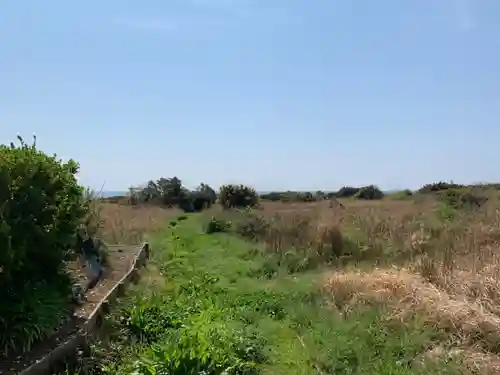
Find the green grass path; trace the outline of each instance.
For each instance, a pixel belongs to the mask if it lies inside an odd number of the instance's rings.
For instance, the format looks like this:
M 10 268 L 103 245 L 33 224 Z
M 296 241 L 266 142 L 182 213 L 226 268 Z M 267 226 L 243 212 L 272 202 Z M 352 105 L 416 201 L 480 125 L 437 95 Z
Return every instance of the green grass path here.
M 416 323 L 407 329 L 400 327 L 387 327 L 379 311 L 372 309 L 342 317 L 327 305 L 328 299 L 321 294 L 322 271 L 290 275 L 284 272 L 273 278 L 266 277 L 267 271 L 273 265 L 272 259 L 255 245 L 228 234 L 205 235 L 202 226 L 203 217 L 194 215 L 161 233 L 153 243 L 153 257 L 142 281 L 122 302 L 123 308 L 115 314 L 115 324 L 119 326 L 122 344 L 115 344 L 120 356 L 117 365 L 109 366 L 108 373 L 123 374 L 134 371 L 138 374 L 291 374 L 317 375 L 328 374 L 401 375 L 423 373 L 410 366 L 415 357 L 429 346 L 437 334 Z M 433 374 L 451 374 L 449 370 L 433 370 Z

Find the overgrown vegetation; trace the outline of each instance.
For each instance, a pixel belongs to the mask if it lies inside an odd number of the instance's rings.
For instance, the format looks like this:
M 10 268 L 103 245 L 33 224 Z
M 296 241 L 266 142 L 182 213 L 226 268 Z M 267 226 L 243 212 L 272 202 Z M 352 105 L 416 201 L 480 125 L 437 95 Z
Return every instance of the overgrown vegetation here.
M 360 199 L 369 200 L 373 200 L 382 199 L 384 196 L 383 192 L 377 187 L 374 185 L 368 185 L 370 186 L 363 187 L 359 189 L 355 195 L 356 198 Z
M 450 189 L 459 189 L 464 187 L 464 185 L 454 184 L 456 183 L 450 182 L 451 183 L 441 181 L 436 183 L 427 184 L 421 187 L 418 191 L 420 193 L 430 193 L 442 191 Z
M 383 307 L 355 308 L 343 315 L 329 301 L 328 289 L 323 289 L 321 273 L 324 264 L 305 270 L 290 272 L 291 264 L 285 259 L 278 265 L 269 249 L 261 248 L 226 233 L 207 235 L 199 231 L 206 219 L 193 217 L 175 226 L 159 237 L 155 247 L 162 250 L 156 252 L 140 284 L 119 302 L 119 310 L 112 313 L 106 323 L 105 332 L 114 332 L 103 344 L 96 347 L 91 360 L 79 362 L 81 367 L 87 366 L 87 373 L 124 374 L 294 374 L 427 374 L 432 369 L 454 375 L 455 363 L 420 364 L 417 360 L 420 354 L 439 341 L 442 333 L 416 318 L 403 324 L 386 324 L 386 312 Z M 241 211 L 237 215 L 247 215 Z
M 99 204 L 94 193 L 82 189 L 74 179 L 79 165 L 48 156 L 20 139 L 20 145 L 0 146 L 0 350 L 5 354 L 26 349 L 54 331 L 68 312 L 71 280 L 62 267 L 79 223 L 84 225 L 87 231 L 115 242 L 135 242 L 147 232 L 155 232 L 170 218 L 169 228 L 155 234 L 154 257 L 143 279 L 105 321 L 105 340 L 94 347 L 90 357 L 80 356 L 68 373 L 91 374 L 355 374 L 500 373 L 499 337 L 500 285 L 498 255 L 500 240 L 498 216 L 499 199 L 498 186 L 466 186 L 442 182 L 426 185 L 414 194 L 410 190 L 391 194 L 383 202 L 384 194 L 377 186 L 344 187 L 337 192 L 289 192 L 260 195 L 252 188 L 244 185 L 223 185 L 218 194 L 205 183 L 193 191 L 186 189 L 178 178 L 162 178 L 139 189 L 132 189 L 126 205 Z M 212 208 L 207 214 L 189 215 L 182 212 L 199 212 Z
M 207 184 L 201 183 L 199 187 L 192 191 L 184 187 L 181 180 L 176 177 L 171 178 L 161 178 L 156 181 L 151 180 L 144 187 L 129 188 L 129 202 L 134 205 L 140 203 L 156 203 L 171 207 L 177 206 L 186 212 L 199 212 L 212 206 L 216 202 L 217 196 L 216 192 Z
M 71 281 L 63 268 L 63 261 L 72 243 L 78 224 L 85 214 L 85 209 L 82 198 L 83 191 L 74 177 L 78 170 L 78 165 L 75 161 L 62 162 L 54 156 L 48 156 L 37 149 L 35 139 L 32 144 L 27 144 L 19 137 L 20 145 L 0 146 L 0 328 L 0 351 L 4 354 L 14 351 L 29 349 L 34 342 L 47 336 L 61 323 L 61 319 L 68 311 L 68 300 L 71 290 Z
M 257 205 L 258 201 L 258 196 L 257 192 L 253 188 L 243 185 L 224 185 L 220 187 L 219 197 L 219 201 L 222 207 L 227 208 L 236 208 L 253 207 Z
M 294 202 L 319 202 L 327 199 L 344 198 L 354 198 L 369 200 L 378 199 L 382 199 L 384 195 L 380 189 L 374 185 L 370 185 L 358 188 L 354 187 L 343 187 L 336 192 L 332 192 L 326 193 L 322 191 L 310 192 L 295 192 L 291 191 L 281 192 L 272 192 L 259 195 L 261 199 L 271 201 Z

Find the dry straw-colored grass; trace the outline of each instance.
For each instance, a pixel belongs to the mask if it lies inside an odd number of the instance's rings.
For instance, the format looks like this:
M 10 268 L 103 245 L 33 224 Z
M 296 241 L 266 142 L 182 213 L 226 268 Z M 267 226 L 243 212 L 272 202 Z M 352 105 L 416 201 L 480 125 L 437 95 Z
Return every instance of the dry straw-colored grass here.
M 439 207 L 430 205 L 428 201 L 422 206 L 413 202 L 404 202 L 405 208 L 400 205 L 392 214 L 387 208 L 379 211 L 356 207 L 357 213 L 351 211 L 351 220 L 344 221 L 343 230 L 358 236 L 370 251 L 385 255 L 374 262 L 371 268 L 331 271 L 327 277 L 326 287 L 338 307 L 345 311 L 359 304 L 374 303 L 389 307 L 391 312 L 389 318 L 404 322 L 406 318 L 416 316 L 445 333 L 442 347 L 440 358 L 451 353 L 461 355 L 463 364 L 475 373 L 486 374 L 500 373 L 500 265 L 500 214 L 500 205 L 498 199 L 491 199 L 486 206 L 473 212 L 462 212 L 449 222 L 435 219 Z
M 485 206 L 471 211 L 459 211 L 453 219 L 444 220 L 440 215 L 442 208 L 436 200 L 429 196 L 403 200 L 362 201 L 345 200 L 342 207 L 325 202 L 285 204 L 281 203 L 264 203 L 261 211 L 263 216 L 277 224 L 273 240 L 284 247 L 298 237 L 313 251 L 316 247 L 310 245 L 328 242 L 325 233 L 338 231 L 343 239 L 342 253 L 349 256 L 349 268 L 342 268 L 337 262 L 335 269 L 327 273 L 325 285 L 339 310 L 346 312 L 359 305 L 380 304 L 389 309 L 388 319 L 402 323 L 416 315 L 427 324 L 443 332 L 443 346 L 428 353 L 427 358 L 459 355 L 467 369 L 480 374 L 500 374 L 500 258 L 500 201 L 495 191 Z M 276 249 L 280 247 L 268 240 L 270 247 Z M 347 241 L 353 245 L 346 250 Z
M 333 255 L 346 257 L 349 268 L 340 266 L 346 262 L 332 263 L 335 268 L 327 273 L 325 285 L 340 311 L 346 311 L 360 304 L 382 304 L 389 309 L 388 319 L 402 323 L 416 314 L 428 324 L 443 332 L 443 345 L 425 354 L 426 359 L 459 355 L 466 367 L 479 374 L 500 374 L 500 298 L 500 200 L 492 199 L 483 207 L 472 212 L 463 211 L 452 220 L 439 219 L 439 207 L 433 199 L 420 197 L 405 200 L 386 200 L 371 202 L 350 200 L 342 201 L 343 207 L 326 202 L 300 203 L 263 202 L 258 215 L 268 226 L 265 231 L 257 233 L 270 250 L 279 253 L 293 247 L 312 252 L 316 261 L 329 261 Z M 136 243 L 142 241 L 145 235 L 163 226 L 166 220 L 181 214 L 178 210 L 145 205 L 132 206 L 115 203 L 103 203 L 100 208 L 100 235 L 109 243 Z
M 111 244 L 136 244 L 140 243 L 156 231 L 165 226 L 166 221 L 170 218 L 178 216 L 182 213 L 179 209 L 165 208 L 153 205 L 130 205 L 115 203 L 101 203 L 99 221 L 99 228 L 98 235 L 107 242 Z

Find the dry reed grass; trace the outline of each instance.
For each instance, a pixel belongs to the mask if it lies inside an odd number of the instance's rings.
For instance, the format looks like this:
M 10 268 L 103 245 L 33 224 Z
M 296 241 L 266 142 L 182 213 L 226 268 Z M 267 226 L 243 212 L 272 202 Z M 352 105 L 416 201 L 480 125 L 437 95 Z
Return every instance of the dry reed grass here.
M 339 309 L 346 312 L 358 305 L 377 303 L 390 308 L 388 319 L 403 322 L 416 314 L 428 324 L 443 332 L 443 347 L 434 349 L 430 356 L 460 355 L 464 366 L 478 374 L 500 374 L 500 308 L 500 202 L 496 193 L 483 207 L 470 211 L 459 211 L 450 219 L 444 220 L 440 215 L 441 205 L 429 196 L 403 200 L 362 201 L 348 200 L 342 201 L 344 208 L 324 202 L 285 204 L 279 202 L 262 204 L 261 215 L 273 224 L 274 231 L 267 232 L 266 244 L 276 252 L 291 244 L 306 246 L 313 251 L 321 243 L 327 243 L 326 228 L 339 233 L 338 238 L 343 238 L 342 253 L 349 255 L 350 269 L 339 268 L 328 273 L 326 287 Z M 352 245 L 346 250 L 347 241 Z
M 452 220 L 442 220 L 439 215 L 440 208 L 434 199 L 418 198 L 404 200 L 362 201 L 342 200 L 344 208 L 324 202 L 298 203 L 264 202 L 252 220 L 250 233 L 265 243 L 270 251 L 280 254 L 291 248 L 305 249 L 316 262 L 329 263 L 333 257 L 345 256 L 350 263 L 349 271 L 335 263 L 336 269 L 328 272 L 326 288 L 341 311 L 347 311 L 357 304 L 378 303 L 392 308 L 388 319 L 404 323 L 406 318 L 416 314 L 428 324 L 444 332 L 443 345 L 428 353 L 426 358 L 460 355 L 465 366 L 479 374 L 500 374 L 500 303 L 500 204 L 498 199 L 491 200 L 481 209 L 457 214 Z M 182 213 L 178 210 L 145 205 L 133 206 L 104 202 L 100 209 L 100 235 L 110 243 L 134 243 L 142 241 L 146 233 L 151 233 L 162 226 L 166 220 Z
M 140 243 L 147 238 L 147 236 L 164 227 L 167 219 L 181 215 L 182 211 L 174 208 L 165 208 L 153 205 L 141 204 L 143 205 L 129 205 L 113 203 L 101 203 L 100 207 L 99 226 L 98 235 L 105 241 L 111 244 L 136 244 Z

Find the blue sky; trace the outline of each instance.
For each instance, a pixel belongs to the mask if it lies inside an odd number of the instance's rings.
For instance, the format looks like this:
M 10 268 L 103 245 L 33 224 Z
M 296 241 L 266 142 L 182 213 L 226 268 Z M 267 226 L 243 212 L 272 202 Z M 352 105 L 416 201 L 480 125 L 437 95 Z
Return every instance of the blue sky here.
M 385 189 L 414 188 L 439 179 L 459 182 L 500 181 L 498 147 L 500 143 L 500 0 L 177 0 L 133 1 L 117 0 L 74 2 L 67 1 L 3 0 L 0 4 L 0 143 L 8 143 L 19 133 L 29 139 L 35 132 L 42 150 L 81 162 L 81 182 L 94 188 L 121 189 L 158 177 L 177 175 L 190 187 L 202 181 L 216 186 L 232 182 L 248 183 L 261 190 L 286 189 L 336 189 L 343 185 L 377 184 Z

